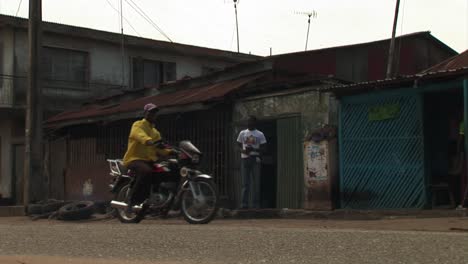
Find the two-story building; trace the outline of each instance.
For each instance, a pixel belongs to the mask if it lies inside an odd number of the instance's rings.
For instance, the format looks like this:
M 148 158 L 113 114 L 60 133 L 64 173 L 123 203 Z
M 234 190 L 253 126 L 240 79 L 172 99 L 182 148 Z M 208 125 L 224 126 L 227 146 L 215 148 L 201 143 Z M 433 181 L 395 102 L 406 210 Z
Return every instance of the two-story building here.
M 195 77 L 236 64 L 257 59 L 257 56 L 142 38 L 78 27 L 44 22 L 43 22 L 41 75 L 45 118 L 62 111 L 77 108 L 84 102 L 125 92 L 127 97 L 140 96 L 155 89 L 144 89 L 156 87 L 161 83 L 187 77 Z M 17 202 L 21 202 L 22 189 L 21 175 L 23 170 L 24 132 L 28 61 L 28 19 L 0 15 L 0 198 L 16 198 Z M 122 37 L 124 41 L 122 50 Z

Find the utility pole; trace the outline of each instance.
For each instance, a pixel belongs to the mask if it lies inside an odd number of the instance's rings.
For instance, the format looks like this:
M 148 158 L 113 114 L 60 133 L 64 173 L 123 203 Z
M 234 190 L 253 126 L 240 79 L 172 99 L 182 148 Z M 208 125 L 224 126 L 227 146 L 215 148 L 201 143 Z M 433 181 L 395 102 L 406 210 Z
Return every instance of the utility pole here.
M 122 69 L 122 88 L 126 87 L 125 86 L 125 58 L 124 51 L 125 53 L 124 46 L 124 38 L 123 19 L 123 2 L 124 1 L 120 0 L 120 17 L 121 35 L 121 51 Z
M 237 50 L 238 54 L 240 52 L 239 43 L 239 30 L 238 25 L 237 8 L 237 4 L 238 0 L 233 0 L 234 4 L 235 12 L 236 23 L 237 37 Z
M 392 37 L 391 39 L 389 52 L 387 70 L 386 77 L 388 78 L 392 78 L 394 73 L 393 72 L 395 48 L 395 37 L 397 25 L 398 17 L 399 10 L 400 0 L 397 0 L 396 4 L 394 20 L 393 26 Z
M 25 149 L 24 172 L 24 204 L 27 205 L 32 201 L 39 200 L 45 198 L 45 184 L 43 176 L 43 162 L 42 123 L 43 118 L 42 99 L 42 95 L 39 65 L 41 56 L 42 12 L 42 0 L 29 0 L 29 25 L 28 29 L 29 41 L 29 61 L 26 117 L 25 132 Z

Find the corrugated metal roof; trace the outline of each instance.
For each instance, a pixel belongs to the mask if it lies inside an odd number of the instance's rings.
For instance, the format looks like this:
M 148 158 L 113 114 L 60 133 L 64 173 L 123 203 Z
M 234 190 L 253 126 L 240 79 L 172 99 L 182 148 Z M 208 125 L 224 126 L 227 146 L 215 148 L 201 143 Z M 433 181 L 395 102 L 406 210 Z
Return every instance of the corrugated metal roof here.
M 141 110 L 144 105 L 148 103 L 154 103 L 162 108 L 167 107 L 186 105 L 194 103 L 200 103 L 218 100 L 222 98 L 233 91 L 241 88 L 250 82 L 260 78 L 265 75 L 265 72 L 253 75 L 247 76 L 231 80 L 228 80 L 212 84 L 190 89 L 181 90 L 171 93 L 165 93 L 141 98 L 134 100 L 106 106 L 92 105 L 80 110 L 61 113 L 47 120 L 49 124 L 73 120 L 104 116 L 122 113 L 127 113 Z
M 419 80 L 425 80 L 442 78 L 464 76 L 468 75 L 468 50 L 455 56 L 420 73 L 406 76 L 402 76 L 380 80 L 363 82 L 344 85 L 338 85 L 321 90 L 332 92 L 338 94 L 344 94 L 350 92 L 365 92 L 374 89 L 380 89 L 393 88 L 405 83 L 410 83 Z
M 443 71 L 456 70 L 461 68 L 468 67 L 468 49 L 460 54 L 446 60 L 420 73 L 422 74 L 429 73 L 433 73 Z

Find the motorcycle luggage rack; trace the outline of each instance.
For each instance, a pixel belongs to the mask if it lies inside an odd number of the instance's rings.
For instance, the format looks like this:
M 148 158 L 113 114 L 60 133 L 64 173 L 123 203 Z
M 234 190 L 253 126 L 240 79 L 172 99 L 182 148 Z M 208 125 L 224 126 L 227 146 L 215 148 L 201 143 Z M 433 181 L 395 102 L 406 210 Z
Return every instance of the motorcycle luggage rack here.
M 107 159 L 110 169 L 111 172 L 110 173 L 111 176 L 119 176 L 124 174 L 124 172 L 122 170 L 125 168 L 121 159 Z

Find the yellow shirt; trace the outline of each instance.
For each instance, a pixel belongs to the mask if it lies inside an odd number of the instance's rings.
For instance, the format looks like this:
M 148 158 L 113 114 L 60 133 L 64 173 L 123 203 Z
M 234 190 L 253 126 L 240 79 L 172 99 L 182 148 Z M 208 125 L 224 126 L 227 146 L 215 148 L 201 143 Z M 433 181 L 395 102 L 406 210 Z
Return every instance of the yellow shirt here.
M 133 123 L 130 133 L 128 141 L 128 148 L 123 160 L 125 166 L 128 166 L 130 162 L 135 160 L 154 161 L 158 161 L 158 155 L 167 155 L 171 152 L 167 150 L 159 150 L 154 146 L 147 146 L 145 142 L 152 141 L 156 141 L 161 139 L 161 136 L 158 130 L 154 128 L 152 124 L 145 119 L 143 119 Z

